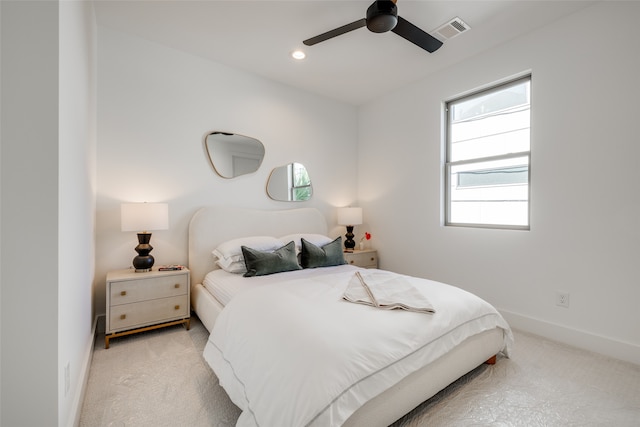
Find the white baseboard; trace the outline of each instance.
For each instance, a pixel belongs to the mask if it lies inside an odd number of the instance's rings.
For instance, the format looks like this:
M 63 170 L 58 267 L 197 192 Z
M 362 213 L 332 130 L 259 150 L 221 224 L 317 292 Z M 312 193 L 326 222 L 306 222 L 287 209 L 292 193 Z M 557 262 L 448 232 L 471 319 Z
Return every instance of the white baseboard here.
M 502 315 L 512 328 L 535 334 L 549 339 L 625 361 L 640 365 L 640 346 L 635 344 L 624 342 L 584 331 L 552 323 L 542 320 L 525 316 L 504 310 L 499 310 Z
M 92 338 L 85 349 L 85 354 L 84 361 L 79 379 L 79 387 L 76 389 L 79 390 L 74 399 L 72 410 L 71 414 L 75 414 L 71 419 L 72 423 L 71 426 L 78 427 L 79 425 L 82 407 L 86 391 L 89 376 L 96 336 L 97 326 L 100 315 L 96 315 L 94 319 L 91 332 Z

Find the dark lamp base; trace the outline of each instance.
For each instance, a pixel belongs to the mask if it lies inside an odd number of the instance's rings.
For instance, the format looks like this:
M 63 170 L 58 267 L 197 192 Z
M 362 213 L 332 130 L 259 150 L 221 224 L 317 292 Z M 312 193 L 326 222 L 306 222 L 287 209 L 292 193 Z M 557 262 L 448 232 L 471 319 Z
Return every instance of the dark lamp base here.
M 355 248 L 356 244 L 356 243 L 353 239 L 354 235 L 353 232 L 354 226 L 346 226 L 347 232 L 345 235 L 346 239 L 344 243 L 345 249 L 349 250 L 353 250 Z
M 154 257 L 150 255 L 142 256 L 139 255 L 134 258 L 132 263 L 134 267 L 136 272 L 146 272 L 151 271 L 154 264 Z
M 132 264 L 136 272 L 146 272 L 151 271 L 154 264 L 154 257 L 149 254 L 152 251 L 153 247 L 149 244 L 151 236 L 151 233 L 137 233 L 139 244 L 135 247 L 135 251 L 139 254 L 133 260 Z

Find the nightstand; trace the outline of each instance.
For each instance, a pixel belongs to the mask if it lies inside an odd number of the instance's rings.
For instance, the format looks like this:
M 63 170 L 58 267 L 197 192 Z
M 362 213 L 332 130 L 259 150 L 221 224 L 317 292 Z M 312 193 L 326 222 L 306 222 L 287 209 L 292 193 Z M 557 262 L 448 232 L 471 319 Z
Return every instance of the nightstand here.
M 366 249 L 364 250 L 355 250 L 352 252 L 345 252 L 344 257 L 347 264 L 365 268 L 378 268 L 378 258 L 377 251 L 373 249 Z
M 190 291 L 189 270 L 185 268 L 181 270 L 167 271 L 153 271 L 141 273 L 136 273 L 134 269 L 112 271 L 107 274 L 106 285 L 106 307 L 105 348 L 109 348 L 110 339 L 131 334 L 179 324 L 184 324 L 188 330 L 190 326 Z

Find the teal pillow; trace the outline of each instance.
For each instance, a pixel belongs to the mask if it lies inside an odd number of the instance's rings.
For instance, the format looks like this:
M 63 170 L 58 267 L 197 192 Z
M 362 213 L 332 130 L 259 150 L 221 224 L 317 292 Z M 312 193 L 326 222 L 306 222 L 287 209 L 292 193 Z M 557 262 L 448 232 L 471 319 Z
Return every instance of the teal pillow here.
M 301 240 L 301 264 L 303 268 L 311 268 L 341 265 L 346 263 L 344 258 L 342 246 L 342 241 L 341 237 L 335 238 L 335 240 L 320 247 L 313 244 L 303 238 Z
M 267 252 L 249 248 L 245 246 L 241 246 L 247 271 L 243 277 L 248 277 L 266 275 L 276 273 L 302 269 L 298 264 L 295 247 L 295 243 L 292 241 L 284 246 L 272 252 Z

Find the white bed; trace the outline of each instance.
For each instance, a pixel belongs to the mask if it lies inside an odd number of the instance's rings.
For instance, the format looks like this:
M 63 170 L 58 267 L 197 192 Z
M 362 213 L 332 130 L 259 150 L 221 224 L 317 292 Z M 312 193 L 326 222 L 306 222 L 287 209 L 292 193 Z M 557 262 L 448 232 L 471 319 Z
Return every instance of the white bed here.
M 485 326 L 464 336 L 442 355 L 424 356 L 424 360 L 431 359 L 428 364 L 408 367 L 409 373 L 390 373 L 381 368 L 375 372 L 385 379 L 370 375 L 345 388 L 340 394 L 347 403 L 334 399 L 336 407 L 329 407 L 304 425 L 387 426 L 463 375 L 507 349 L 511 338 L 511 331 L 501 317 L 495 326 Z M 202 284 L 206 275 L 217 268 L 212 252 L 219 244 L 235 238 L 267 235 L 276 237 L 296 233 L 328 234 L 326 219 L 318 210 L 307 208 L 278 211 L 267 211 L 222 207 L 205 207 L 196 212 L 191 221 L 189 231 L 189 264 L 192 282 L 192 307 L 207 329 L 212 332 L 217 319 L 224 307 Z M 274 391 L 264 391 L 259 400 L 249 394 L 242 380 L 238 381 L 238 364 L 234 368 L 218 348 L 208 343 L 205 355 L 233 401 L 244 411 L 238 425 L 266 425 L 258 419 L 266 411 L 286 413 L 287 409 L 294 413 L 298 408 L 278 407 L 263 396 L 274 396 Z M 245 335 L 251 329 L 243 317 L 238 317 L 238 310 L 260 309 L 253 299 L 245 296 L 234 299 L 232 318 L 227 311 L 220 319 L 226 330 L 238 326 L 237 333 Z M 291 288 L 293 281 L 285 278 L 308 276 L 305 271 L 282 273 L 283 283 L 279 283 L 278 274 L 247 279 L 257 279 L 268 285 L 250 295 L 267 299 L 275 287 Z M 342 281 L 357 268 L 349 266 L 326 267 L 326 271 Z M 341 311 L 378 310 L 342 301 L 338 307 Z M 271 363 L 269 357 L 277 362 L 278 352 L 271 349 L 260 354 L 260 362 Z M 267 370 L 259 365 L 247 365 L 245 375 L 255 376 Z M 329 283 L 322 295 L 335 299 L 334 291 Z M 431 349 L 425 347 L 423 353 L 432 354 L 436 346 L 435 340 Z M 248 402 L 253 399 L 252 415 L 248 416 Z M 305 355 L 301 350 L 300 357 L 313 357 L 313 353 Z M 234 334 L 225 338 L 227 342 L 233 341 Z M 462 299 L 466 298 L 464 291 L 458 290 Z M 304 381 L 292 387 L 305 387 Z M 392 313 L 397 318 L 408 314 Z M 415 316 L 430 316 L 425 314 L 408 313 Z M 288 363 L 293 366 L 296 361 L 294 357 Z M 320 271 L 313 271 L 314 275 L 322 275 Z M 261 333 L 269 329 L 265 326 Z

